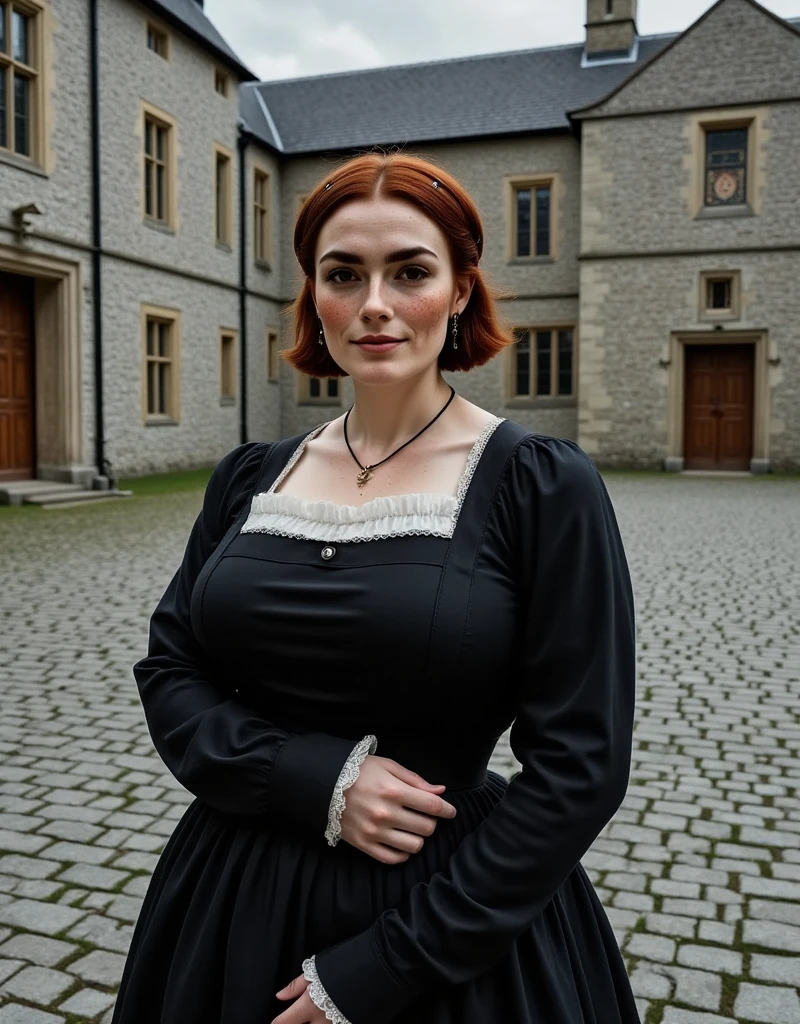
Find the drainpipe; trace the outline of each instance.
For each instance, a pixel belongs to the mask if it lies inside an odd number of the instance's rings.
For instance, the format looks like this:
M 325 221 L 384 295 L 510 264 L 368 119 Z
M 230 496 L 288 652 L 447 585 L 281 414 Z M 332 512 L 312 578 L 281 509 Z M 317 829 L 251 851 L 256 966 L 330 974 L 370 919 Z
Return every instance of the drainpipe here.
M 111 477 L 110 465 L 105 458 L 105 440 L 103 406 L 103 339 L 101 257 L 102 236 L 101 203 L 99 77 L 99 0 L 90 0 L 90 74 L 92 217 L 92 278 L 93 300 L 94 353 L 95 422 L 95 460 L 98 474 L 102 477 Z M 113 478 L 109 482 L 113 487 Z
M 246 312 L 247 288 L 247 241 L 246 150 L 253 137 L 240 122 L 237 144 L 239 163 L 239 311 L 240 327 L 239 331 L 240 343 L 239 359 L 240 379 L 240 443 L 245 444 L 248 439 L 247 412 L 247 316 Z

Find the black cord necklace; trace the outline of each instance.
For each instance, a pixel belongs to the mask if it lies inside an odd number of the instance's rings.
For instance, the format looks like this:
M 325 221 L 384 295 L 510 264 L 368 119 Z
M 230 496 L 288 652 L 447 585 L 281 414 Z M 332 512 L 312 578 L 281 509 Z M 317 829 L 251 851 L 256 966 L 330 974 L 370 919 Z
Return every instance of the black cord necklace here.
M 436 416 L 424 427 L 408 441 L 402 445 L 388 456 L 379 462 L 368 466 L 362 466 L 352 449 L 349 442 L 347 432 L 347 421 L 354 406 L 351 406 L 345 416 L 343 427 L 344 433 L 344 438 L 351 455 L 362 471 L 358 474 L 357 481 L 359 488 L 363 487 L 372 475 L 372 470 L 392 457 L 418 437 L 434 423 L 445 411 L 454 398 L 456 393 L 452 385 L 448 385 L 451 389 L 451 394 L 444 406 Z

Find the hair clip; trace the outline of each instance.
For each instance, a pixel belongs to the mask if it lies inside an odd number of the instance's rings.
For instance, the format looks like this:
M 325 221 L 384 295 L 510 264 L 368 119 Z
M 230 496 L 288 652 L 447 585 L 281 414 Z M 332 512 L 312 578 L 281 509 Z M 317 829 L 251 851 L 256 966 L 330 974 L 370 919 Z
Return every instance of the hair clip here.
M 331 188 L 333 183 L 332 182 L 328 182 L 327 184 L 326 182 L 325 189 L 327 190 Z
M 432 186 L 435 188 L 438 188 L 439 186 L 439 181 L 434 179 L 432 182 Z

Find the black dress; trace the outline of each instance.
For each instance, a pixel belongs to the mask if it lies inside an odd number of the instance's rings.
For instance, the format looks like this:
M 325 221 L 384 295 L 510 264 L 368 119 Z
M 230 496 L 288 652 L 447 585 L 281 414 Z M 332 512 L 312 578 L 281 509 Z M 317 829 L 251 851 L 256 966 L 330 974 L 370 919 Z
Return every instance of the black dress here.
M 291 1004 L 274 998 L 313 953 L 321 981 L 344 1021 L 368 1024 L 640 1024 L 625 968 L 607 917 L 579 860 L 617 809 L 626 791 L 630 766 L 635 672 L 634 605 L 626 560 L 609 494 L 589 457 L 573 442 L 530 432 L 510 420 L 497 420 L 472 451 L 448 529 L 329 544 L 305 537 L 241 531 L 260 494 L 294 463 L 304 437 L 240 446 L 222 459 L 212 476 L 182 562 L 152 617 L 149 653 L 134 669 L 152 740 L 170 771 L 196 798 L 183 815 L 158 862 L 136 924 L 112 1024 L 268 1024 Z M 402 864 L 387 866 L 342 841 L 333 848 L 324 838 L 333 787 L 356 742 L 370 732 L 378 737 L 378 752 L 440 784 L 458 812 L 454 820 L 441 819 L 421 850 Z M 512 722 L 511 746 L 523 769 L 510 781 L 486 768 L 497 739 Z

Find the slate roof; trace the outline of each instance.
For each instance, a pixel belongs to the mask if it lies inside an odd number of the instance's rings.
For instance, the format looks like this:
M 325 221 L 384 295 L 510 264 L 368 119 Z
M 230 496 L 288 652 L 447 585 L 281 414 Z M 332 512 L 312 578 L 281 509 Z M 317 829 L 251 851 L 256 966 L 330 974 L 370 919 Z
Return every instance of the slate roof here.
M 583 43 L 378 68 L 248 84 L 240 89 L 240 114 L 253 135 L 283 154 L 294 155 L 385 145 L 449 141 L 508 134 L 571 131 L 568 113 L 600 101 L 680 35 L 676 33 L 639 38 L 638 61 L 581 68 Z M 800 19 L 786 19 L 797 28 Z
M 213 53 L 221 62 L 234 70 L 245 81 L 255 81 L 258 77 L 243 64 L 206 15 L 197 0 L 142 0 L 143 5 L 183 31 Z

